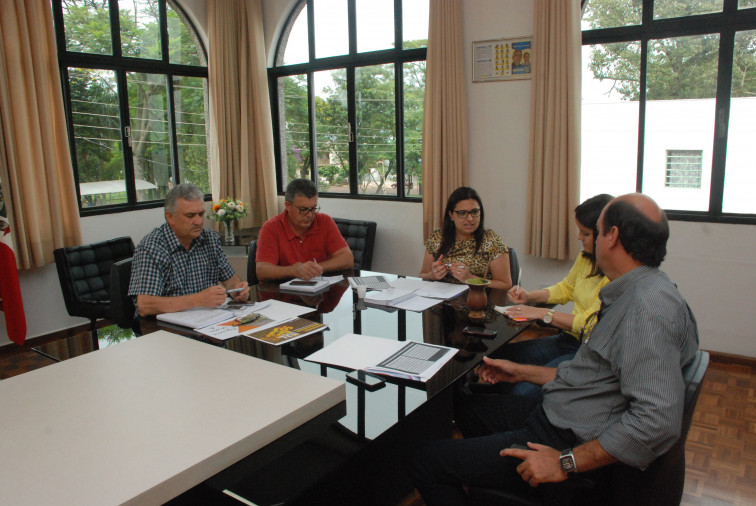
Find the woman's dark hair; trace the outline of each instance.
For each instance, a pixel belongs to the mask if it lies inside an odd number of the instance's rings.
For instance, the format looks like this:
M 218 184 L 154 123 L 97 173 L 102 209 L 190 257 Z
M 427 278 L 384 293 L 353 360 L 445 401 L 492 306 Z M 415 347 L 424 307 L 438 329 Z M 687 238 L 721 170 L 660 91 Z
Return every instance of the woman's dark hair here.
M 444 215 L 442 226 L 442 238 L 439 249 L 434 260 L 437 260 L 441 254 L 445 254 L 449 253 L 453 246 L 456 239 L 456 231 L 455 224 L 450 215 L 460 201 L 471 199 L 477 200 L 480 210 L 480 220 L 478 228 L 474 231 L 474 236 L 476 243 L 476 252 L 478 251 L 482 243 L 485 231 L 484 224 L 484 208 L 480 197 L 476 191 L 469 187 L 459 187 L 451 193 L 448 199 Z
M 584 250 L 580 254 L 591 261 L 593 267 L 589 277 L 591 277 L 603 274 L 596 264 L 595 250 L 598 233 L 597 223 L 603 209 L 614 197 L 607 194 L 600 194 L 586 200 L 575 208 L 575 216 L 577 221 L 583 226 L 592 230 L 593 236 L 593 253 L 589 253 Z

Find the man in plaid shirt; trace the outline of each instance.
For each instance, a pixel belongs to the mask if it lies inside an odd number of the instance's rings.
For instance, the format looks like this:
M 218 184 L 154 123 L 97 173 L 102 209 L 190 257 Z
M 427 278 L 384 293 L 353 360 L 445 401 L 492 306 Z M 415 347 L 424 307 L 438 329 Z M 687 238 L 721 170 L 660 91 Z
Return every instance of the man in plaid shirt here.
M 139 315 L 144 316 L 179 311 L 195 307 L 218 307 L 226 301 L 227 290 L 237 288 L 242 290 L 231 294 L 236 301 L 248 300 L 249 292 L 248 284 L 242 281 L 234 272 L 222 250 L 218 234 L 203 227 L 205 212 L 203 191 L 191 184 L 181 184 L 174 187 L 167 195 L 165 201 L 165 223 L 144 237 L 135 250 L 128 295 L 134 297 Z

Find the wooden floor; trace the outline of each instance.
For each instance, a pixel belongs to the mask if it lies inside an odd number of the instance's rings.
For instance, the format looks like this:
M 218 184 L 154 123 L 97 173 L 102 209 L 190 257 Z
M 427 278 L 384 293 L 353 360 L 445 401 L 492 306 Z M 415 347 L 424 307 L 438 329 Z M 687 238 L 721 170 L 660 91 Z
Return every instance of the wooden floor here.
M 682 502 L 683 506 L 756 505 L 756 360 L 716 354 L 712 358 L 696 409 L 686 445 L 687 470 L 684 496 Z M 0 380 L 55 363 L 31 350 L 29 343 L 23 346 L 9 345 L 0 348 Z M 401 502 L 402 506 L 423 506 L 423 502 L 416 494 Z M 64 338 L 72 332 L 47 337 L 44 341 Z M 33 345 L 41 343 L 37 338 Z

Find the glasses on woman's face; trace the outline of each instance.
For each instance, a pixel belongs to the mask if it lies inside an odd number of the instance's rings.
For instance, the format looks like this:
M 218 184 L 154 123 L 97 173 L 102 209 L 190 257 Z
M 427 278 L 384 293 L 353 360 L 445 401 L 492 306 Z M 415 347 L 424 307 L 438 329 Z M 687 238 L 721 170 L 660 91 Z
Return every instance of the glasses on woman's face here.
M 453 211 L 459 218 L 463 219 L 467 218 L 468 215 L 474 217 L 478 217 L 480 214 L 481 210 L 478 208 L 474 209 L 468 210 L 453 210 Z
M 300 215 L 305 215 L 309 213 L 315 214 L 319 212 L 320 208 L 319 206 L 311 207 L 312 208 L 304 207 L 300 207 L 293 204 L 291 205 L 296 208 L 298 211 Z

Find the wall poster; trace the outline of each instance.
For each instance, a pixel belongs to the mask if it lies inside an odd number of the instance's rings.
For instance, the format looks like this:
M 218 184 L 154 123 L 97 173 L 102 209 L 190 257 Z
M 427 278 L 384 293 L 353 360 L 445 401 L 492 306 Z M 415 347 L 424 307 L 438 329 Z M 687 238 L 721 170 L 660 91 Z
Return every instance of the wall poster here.
M 480 82 L 522 79 L 530 79 L 533 54 L 532 37 L 519 37 L 502 39 L 473 42 L 473 82 Z

